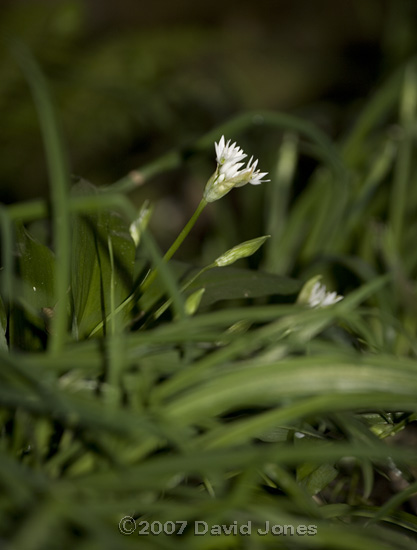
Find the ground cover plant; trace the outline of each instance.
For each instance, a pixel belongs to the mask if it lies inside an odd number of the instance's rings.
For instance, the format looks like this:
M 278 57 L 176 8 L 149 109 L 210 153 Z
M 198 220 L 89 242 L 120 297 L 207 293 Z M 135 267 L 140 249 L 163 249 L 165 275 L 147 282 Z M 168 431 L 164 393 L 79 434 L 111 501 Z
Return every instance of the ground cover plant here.
M 10 48 L 29 82 L 39 115 L 50 178 L 50 199 L 13 204 L 0 210 L 2 240 L 0 394 L 1 417 L 0 494 L 2 540 L 11 548 L 260 548 L 403 549 L 416 547 L 416 477 L 415 426 L 417 384 L 416 339 L 417 197 L 415 151 L 417 79 L 414 61 L 398 71 L 370 100 L 342 141 L 335 144 L 312 123 L 283 113 L 244 113 L 183 148 L 179 147 L 105 188 L 77 178 L 71 181 L 58 124 L 45 80 L 33 56 L 18 42 Z M 138 211 L 128 193 L 158 174 L 182 165 L 192 170 L 190 160 L 202 157 L 209 167 L 194 215 L 166 252 L 161 251 L 149 228 L 153 206 L 146 201 Z M 221 205 L 229 192 L 241 196 L 247 228 L 243 237 L 204 264 L 180 262 L 173 256 L 196 225 L 202 210 L 220 208 L 219 230 L 227 226 Z M 300 191 L 294 191 L 300 164 L 305 156 L 315 160 L 315 167 Z M 250 211 L 264 197 L 263 227 L 246 239 L 251 226 Z M 255 131 L 264 147 L 258 166 L 250 155 L 250 134 Z

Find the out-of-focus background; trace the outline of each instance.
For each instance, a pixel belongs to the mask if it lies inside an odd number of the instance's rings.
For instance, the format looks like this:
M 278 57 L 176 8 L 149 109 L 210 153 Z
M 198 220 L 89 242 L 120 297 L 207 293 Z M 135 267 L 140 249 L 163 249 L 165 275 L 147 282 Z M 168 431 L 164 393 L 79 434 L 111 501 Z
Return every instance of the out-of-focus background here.
M 110 183 L 173 148 L 193 140 L 236 114 L 249 110 L 266 109 L 284 111 L 302 116 L 316 124 L 332 138 L 340 138 L 349 127 L 366 99 L 381 83 L 417 50 L 417 2 L 413 0 L 234 0 L 219 2 L 122 0 L 118 2 L 107 0 L 2 0 L 0 11 L 0 29 L 3 34 L 20 37 L 32 49 L 48 78 L 62 122 L 72 172 L 98 185 Z M 45 162 L 36 112 L 27 86 L 5 43 L 0 48 L 0 201 L 6 203 L 47 195 L 48 186 Z M 181 225 L 199 201 L 204 184 L 214 167 L 214 147 L 212 157 L 207 156 L 195 169 L 182 169 L 147 184 L 134 198 L 139 205 L 145 197 L 159 200 L 161 235 L 172 235 L 173 228 Z M 241 143 L 249 152 L 261 157 L 261 169 L 271 170 L 280 139 L 273 135 L 249 138 Z

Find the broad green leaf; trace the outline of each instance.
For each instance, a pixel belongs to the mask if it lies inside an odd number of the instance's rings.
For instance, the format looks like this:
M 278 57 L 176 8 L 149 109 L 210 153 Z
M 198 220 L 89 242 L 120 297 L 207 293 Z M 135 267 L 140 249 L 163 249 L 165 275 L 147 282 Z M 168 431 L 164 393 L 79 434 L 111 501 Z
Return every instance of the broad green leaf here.
M 297 480 L 301 486 L 305 488 L 310 495 L 315 495 L 328 486 L 337 476 L 338 472 L 332 464 L 327 464 L 325 463 L 318 466 L 315 464 L 305 463 L 297 468 Z
M 4 349 L 5 350 L 8 348 L 6 339 L 5 334 L 7 327 L 7 317 L 6 312 L 2 298 L 0 297 L 0 349 Z
M 354 355 L 329 356 L 292 358 L 278 361 L 274 364 L 263 364 L 258 361 L 255 369 L 253 364 L 242 362 L 230 369 L 224 369 L 213 377 L 204 379 L 204 383 L 191 389 L 166 405 L 165 413 L 172 418 L 185 420 L 189 418 L 196 420 L 211 414 L 223 414 L 228 411 L 250 406 L 268 406 L 284 399 L 306 396 L 326 396 L 330 399 L 337 395 L 341 407 L 346 394 L 349 400 L 353 400 L 353 394 L 361 395 L 365 403 L 367 399 L 397 400 L 406 406 L 407 399 L 412 399 L 417 389 L 417 365 L 412 361 L 401 360 L 396 359 L 394 368 L 390 357 L 388 363 L 373 357 L 365 360 Z M 331 403 L 335 410 L 339 405 Z M 197 371 L 198 363 L 193 368 Z
M 203 286 L 206 290 L 202 299 L 201 307 L 208 306 L 221 300 L 238 299 L 257 298 L 265 296 L 289 296 L 296 295 L 300 288 L 299 282 L 294 279 L 250 270 L 228 267 L 210 269 L 205 273 L 190 286 L 190 291 Z
M 17 239 L 18 270 L 20 278 L 19 298 L 30 321 L 40 328 L 44 328 L 45 321 L 44 314 L 44 309 L 51 310 L 55 305 L 54 283 L 55 273 L 55 260 L 52 251 L 47 247 L 38 241 L 22 226 L 18 226 L 17 231 Z
M 258 436 L 261 441 L 272 443 L 287 441 L 288 437 L 289 428 L 276 427 Z
M 129 233 L 129 225 L 116 211 L 97 211 L 91 214 L 75 217 L 73 225 L 72 256 L 72 267 L 71 280 L 74 310 L 74 330 L 77 337 L 81 339 L 87 337 L 95 327 L 110 314 L 110 305 L 111 267 L 108 246 L 108 237 L 110 237 L 113 250 L 115 271 L 114 276 L 114 291 L 116 308 L 130 294 L 133 284 L 133 274 L 135 251 L 135 245 Z M 78 195 L 93 195 L 98 193 L 98 189 L 86 182 L 82 182 L 75 187 L 74 192 Z M 124 318 L 127 313 L 123 311 Z
M 294 279 L 247 269 L 230 267 L 214 267 L 205 272 L 188 286 L 187 296 L 202 288 L 206 288 L 199 307 L 206 307 L 222 300 L 256 298 L 268 296 L 296 296 L 301 287 L 301 283 Z M 164 288 L 157 278 L 139 300 L 140 305 L 143 310 L 148 311 L 165 295 Z M 169 265 L 174 276 L 183 284 L 194 277 L 200 271 L 180 262 L 170 261 Z

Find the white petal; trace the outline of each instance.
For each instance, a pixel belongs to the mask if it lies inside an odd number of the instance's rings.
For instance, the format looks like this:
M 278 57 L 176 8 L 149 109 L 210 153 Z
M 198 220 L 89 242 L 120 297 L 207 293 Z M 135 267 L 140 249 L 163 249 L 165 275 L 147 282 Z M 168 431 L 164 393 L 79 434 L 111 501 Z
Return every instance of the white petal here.
M 253 163 L 251 166 L 251 164 L 253 159 L 253 155 L 248 163 L 248 169 L 252 169 L 255 170 L 258 163 L 258 162 L 257 158 Z
M 338 296 L 336 292 L 327 292 L 325 285 L 318 282 L 313 286 L 309 299 L 309 303 L 310 307 L 326 307 L 334 304 L 338 302 L 343 299 L 343 296 Z
M 270 181 L 271 180 L 263 180 L 262 178 L 266 176 L 269 173 L 261 173 L 258 171 L 252 175 L 252 176 L 249 183 L 250 183 L 253 185 L 258 185 L 262 183 Z

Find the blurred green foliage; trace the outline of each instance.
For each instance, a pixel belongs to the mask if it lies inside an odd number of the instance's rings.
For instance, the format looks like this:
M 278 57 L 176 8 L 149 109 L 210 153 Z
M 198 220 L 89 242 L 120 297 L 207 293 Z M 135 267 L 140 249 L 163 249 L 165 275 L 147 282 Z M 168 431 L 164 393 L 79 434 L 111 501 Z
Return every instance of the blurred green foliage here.
M 414 2 L 341 2 L 338 9 L 333 9 L 331 1 L 321 0 L 315 10 L 305 0 L 289 4 L 285 2 L 231 3 L 218 10 L 202 6 L 193 8 L 184 1 L 174 10 L 166 6 L 129 2 L 116 8 L 107 2 L 91 3 L 73 0 L 54 2 L 13 2 L 1 10 L 0 32 L 21 38 L 30 46 L 47 74 L 62 116 L 74 173 L 82 175 L 97 184 L 108 183 L 171 147 L 173 142 L 183 144 L 237 112 L 250 108 L 300 108 L 309 103 L 309 115 L 330 129 L 351 123 L 339 107 L 367 94 L 380 78 L 414 51 L 416 44 L 414 30 L 415 14 Z M 5 45 L 0 50 L 0 111 L 2 115 L 0 182 L 3 199 L 7 201 L 46 194 L 46 178 L 35 113 L 24 83 Z M 176 178 L 176 194 L 189 191 L 180 178 Z M 162 193 L 170 192 L 168 183 Z M 317 109 L 312 102 L 322 102 Z
M 86 4 L 73 2 L 47 5 L 13 4 L 1 22 L 3 30 L 23 36 L 46 70 L 63 122 L 73 163 L 91 180 L 108 183 L 139 167 L 116 184 L 99 188 L 81 179 L 70 194 L 60 136 L 45 82 L 29 52 L 11 47 L 34 92 L 47 159 L 41 152 L 37 118 L 21 76 L 6 47 L 0 83 L 5 127 L 1 177 L 24 193 L 23 183 L 41 182 L 44 162 L 49 171 L 49 199 L 1 205 L 0 396 L 0 540 L 12 550 L 148 548 L 237 548 L 416 549 L 416 515 L 417 269 L 417 191 L 416 180 L 417 60 L 398 65 L 415 40 L 409 32 L 385 43 L 388 67 L 396 67 L 364 104 L 338 119 L 345 131 L 333 140 L 306 116 L 292 116 L 270 110 L 245 112 L 224 123 L 225 116 L 262 103 L 256 89 L 276 81 L 241 36 L 212 27 L 130 31 L 88 36 Z M 182 250 L 182 261 L 163 262 L 158 245 L 161 227 L 175 237 L 169 213 L 176 212 L 175 197 L 167 199 L 150 181 L 184 182 L 177 199 L 184 211 L 197 205 L 214 164 L 213 142 L 223 133 L 238 140 L 270 172 L 271 182 L 258 187 L 246 186 L 209 206 Z M 231 523 L 318 525 L 315 537 L 195 537 L 191 526 L 197 520 L 223 524 Z M 294 303 L 304 282 L 317 274 L 346 298 L 331 308 L 313 309 Z M 188 521 L 183 537 L 123 535 L 117 526 L 124 515 L 138 521 Z M 259 251 L 245 262 L 196 274 L 232 246 L 262 234 L 272 234 Z M 155 202 L 150 231 L 143 229 L 136 249 L 128 230 L 138 211 L 133 201 L 125 196 L 141 182 L 135 201 L 149 195 Z M 410 3 L 404 2 L 385 19 L 409 30 Z M 381 4 L 375 1 L 362 6 L 361 20 L 370 22 Z M 187 297 L 205 291 L 191 312 L 185 306 Z M 159 275 L 147 288 L 143 282 L 150 268 Z M 242 70 L 245 53 L 254 60 Z M 238 43 L 239 59 L 233 68 L 233 61 Z

